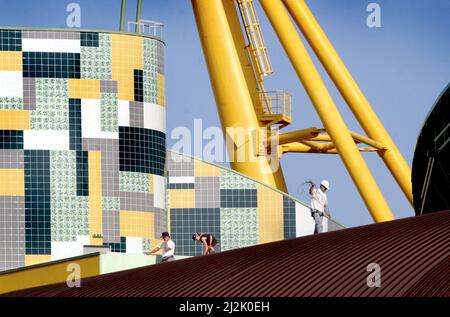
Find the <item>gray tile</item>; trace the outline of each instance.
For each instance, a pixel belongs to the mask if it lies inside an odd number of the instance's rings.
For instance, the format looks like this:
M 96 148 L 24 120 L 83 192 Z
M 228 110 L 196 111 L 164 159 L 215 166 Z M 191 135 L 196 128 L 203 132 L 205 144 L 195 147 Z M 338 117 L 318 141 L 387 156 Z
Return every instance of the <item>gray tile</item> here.
M 154 216 L 154 227 L 155 239 L 159 239 L 161 235 L 161 233 L 168 230 L 167 225 L 167 211 L 163 209 L 154 207 L 156 208 L 153 208 Z
M 163 75 L 165 74 L 164 66 L 165 60 L 165 44 L 162 43 L 158 41 L 157 44 L 157 72 Z
M 196 177 L 194 186 L 195 190 L 195 208 L 220 208 L 220 177 Z
M 36 110 L 36 95 L 35 78 L 23 78 L 23 109 L 26 110 Z
M 115 210 L 114 211 L 110 210 L 102 210 L 102 218 L 103 240 L 104 243 L 120 243 L 120 212 Z
M 24 196 L 0 196 L 0 271 L 14 268 L 24 266 L 25 262 L 25 219 Z
M 154 208 L 154 201 L 153 194 L 149 193 L 124 192 L 123 192 L 120 192 L 120 210 L 139 211 L 146 211 L 151 212 Z
M 118 152 L 119 140 L 117 139 L 111 139 L 91 138 L 83 138 L 82 141 L 82 149 L 85 151 L 110 151 L 117 150 Z
M 118 84 L 116 80 L 101 80 L 100 83 L 100 92 L 103 93 L 118 93 Z
M 174 152 L 168 151 L 167 155 L 166 164 L 169 177 L 173 177 L 194 176 L 194 159 L 189 157 L 180 155 Z
M 144 117 L 143 106 L 143 102 L 140 102 L 130 101 L 129 106 L 130 104 L 129 116 L 130 114 L 129 123 L 131 127 L 144 128 Z
M 80 32 L 74 31 L 76 32 L 68 31 L 33 31 L 27 30 L 29 31 L 22 31 L 22 38 L 25 39 L 61 39 L 80 40 Z
M 101 161 L 102 169 L 102 195 L 106 197 L 119 197 L 119 168 L 120 170 L 119 161 L 119 155 L 118 148 L 111 151 L 102 151 Z
M 10 150 L 0 149 L 0 168 L 3 169 L 23 169 L 24 167 L 24 151 L 22 150 Z

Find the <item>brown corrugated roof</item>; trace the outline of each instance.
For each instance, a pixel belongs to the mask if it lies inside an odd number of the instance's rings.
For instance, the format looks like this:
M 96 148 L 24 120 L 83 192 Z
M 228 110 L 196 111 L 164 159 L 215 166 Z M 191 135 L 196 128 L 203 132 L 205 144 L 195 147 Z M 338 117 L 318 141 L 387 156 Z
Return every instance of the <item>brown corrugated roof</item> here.
M 81 280 L 81 288 L 68 289 L 65 283 L 46 286 L 8 294 L 15 296 L 156 296 L 190 297 L 217 296 L 223 297 L 310 296 L 450 296 L 449 286 L 450 224 L 450 211 L 348 229 L 266 244 L 224 252 L 215 255 L 198 257 L 144 267 Z M 381 288 L 368 288 L 366 281 L 369 274 L 366 267 L 371 263 L 377 263 L 381 268 Z

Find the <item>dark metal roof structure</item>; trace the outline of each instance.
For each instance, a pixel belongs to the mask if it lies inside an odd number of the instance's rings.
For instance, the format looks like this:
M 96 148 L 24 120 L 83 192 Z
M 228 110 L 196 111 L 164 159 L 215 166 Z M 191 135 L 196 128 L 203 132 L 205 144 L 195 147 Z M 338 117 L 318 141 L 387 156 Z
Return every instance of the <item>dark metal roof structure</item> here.
M 418 138 L 415 149 L 412 167 L 412 178 L 414 207 L 417 215 L 449 209 L 450 207 L 450 100 L 450 83 L 439 97 L 433 107 L 426 119 Z
M 11 293 L 5 296 L 55 296 L 70 297 L 107 296 L 212 297 L 264 297 L 281 296 L 285 297 L 316 296 L 450 296 L 450 210 L 405 219 L 353 228 L 228 251 L 214 255 L 191 258 L 88 278 L 81 281 L 81 288 L 68 288 L 65 283 L 45 286 Z M 369 287 L 366 280 L 371 273 L 367 268 L 370 263 L 377 263 L 381 270 L 381 287 Z

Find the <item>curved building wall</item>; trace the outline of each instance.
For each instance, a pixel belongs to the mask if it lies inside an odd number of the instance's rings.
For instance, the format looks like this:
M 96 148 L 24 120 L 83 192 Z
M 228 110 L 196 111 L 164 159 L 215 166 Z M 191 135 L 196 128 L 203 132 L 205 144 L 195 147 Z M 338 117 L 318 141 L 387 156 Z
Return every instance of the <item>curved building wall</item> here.
M 168 214 L 172 239 L 176 242 L 176 254 L 188 256 L 200 255 L 203 249 L 202 245 L 191 240 L 191 235 L 197 231 L 201 233 L 212 233 L 218 239 L 221 251 L 313 234 L 314 230 L 314 222 L 308 205 L 276 189 L 270 187 L 232 170 L 196 159 L 190 156 L 168 151 L 167 156 L 167 170 L 168 174 L 167 189 L 167 196 Z M 343 228 L 343 226 L 333 220 L 323 219 L 324 232 Z
M 428 213 L 441 211 L 450 209 L 450 199 L 449 195 L 450 189 L 450 83 L 440 95 L 432 108 L 425 121 L 418 137 L 414 153 L 412 168 L 412 185 L 415 211 L 416 215 L 420 215 Z
M 121 33 L 57 30 L 20 30 L 0 29 L 0 270 L 8 269 L 78 255 L 95 250 L 110 250 L 114 252 L 140 253 L 149 248 L 167 227 L 164 168 L 165 162 L 164 43 L 157 39 Z

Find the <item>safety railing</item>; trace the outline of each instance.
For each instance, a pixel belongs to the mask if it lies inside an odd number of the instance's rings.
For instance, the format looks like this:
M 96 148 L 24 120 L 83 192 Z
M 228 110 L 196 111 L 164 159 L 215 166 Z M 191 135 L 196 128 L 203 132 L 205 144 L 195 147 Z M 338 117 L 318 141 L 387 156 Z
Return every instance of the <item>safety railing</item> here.
M 287 117 L 291 118 L 292 104 L 292 96 L 289 92 L 282 90 L 278 90 L 274 91 L 264 91 L 259 93 L 260 102 L 265 106 L 266 111 L 263 115 L 273 116 L 274 115 L 283 115 Z
M 127 30 L 129 32 L 133 32 L 137 29 L 137 33 L 141 34 L 148 35 L 158 38 L 163 39 L 164 34 L 163 32 L 164 28 L 164 24 L 160 22 L 153 21 L 147 20 L 142 20 L 142 18 L 139 22 L 133 21 L 128 21 Z

